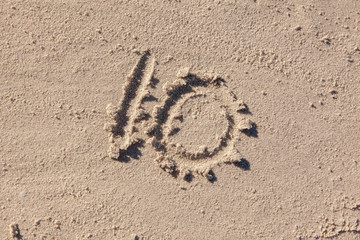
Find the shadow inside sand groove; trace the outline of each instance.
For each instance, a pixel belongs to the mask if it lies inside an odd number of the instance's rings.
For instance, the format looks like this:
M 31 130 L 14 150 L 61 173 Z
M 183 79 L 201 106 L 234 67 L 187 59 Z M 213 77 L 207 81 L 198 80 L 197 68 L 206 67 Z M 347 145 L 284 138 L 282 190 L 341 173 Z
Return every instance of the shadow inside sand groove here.
M 239 160 L 241 161 L 237 161 L 233 163 L 235 166 L 241 169 L 246 171 L 251 170 L 250 167 L 250 162 L 243 158 L 241 159 Z
M 140 149 L 144 147 L 144 141 L 140 141 L 140 142 L 134 144 L 130 146 L 125 150 L 120 150 L 119 158 L 117 159 L 116 160 L 116 161 L 128 163 L 131 159 L 135 159 L 138 160 L 142 155 L 142 153 Z
M 242 130 L 243 133 L 249 137 L 259 138 L 258 137 L 257 125 L 256 123 L 252 123 L 251 126 L 251 128 L 249 129 Z
M 207 177 L 208 181 L 211 183 L 213 183 L 217 181 L 217 178 L 215 174 L 211 169 L 208 173 L 209 177 Z

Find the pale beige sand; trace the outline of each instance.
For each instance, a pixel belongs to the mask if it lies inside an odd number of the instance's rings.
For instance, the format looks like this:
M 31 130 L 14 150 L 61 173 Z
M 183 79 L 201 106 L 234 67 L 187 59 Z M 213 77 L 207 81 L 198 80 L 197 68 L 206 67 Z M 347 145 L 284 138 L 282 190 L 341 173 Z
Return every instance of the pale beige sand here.
M 86 3 L 71 1 L 0 1 L 0 239 L 297 239 L 360 239 L 360 2 L 355 0 L 343 1 L 228 1 L 167 1 L 161 2 L 93 1 Z

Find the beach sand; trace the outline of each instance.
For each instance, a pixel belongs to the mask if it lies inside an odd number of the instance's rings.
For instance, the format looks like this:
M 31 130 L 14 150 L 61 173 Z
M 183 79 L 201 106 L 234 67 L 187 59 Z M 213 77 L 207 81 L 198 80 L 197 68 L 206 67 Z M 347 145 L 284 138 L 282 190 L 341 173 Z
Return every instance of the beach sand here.
M 355 0 L 337 1 L 266 1 L 262 0 L 230 1 L 62 1 L 1 1 L 0 9 L 0 239 L 282 239 L 360 239 L 360 2 Z

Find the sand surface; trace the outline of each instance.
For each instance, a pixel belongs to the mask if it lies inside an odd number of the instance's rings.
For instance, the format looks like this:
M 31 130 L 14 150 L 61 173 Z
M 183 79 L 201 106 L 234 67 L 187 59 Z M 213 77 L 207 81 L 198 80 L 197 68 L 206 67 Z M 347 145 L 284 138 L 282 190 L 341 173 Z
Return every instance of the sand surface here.
M 60 1 L 0 1 L 0 239 L 270 239 L 360 239 L 360 1 L 267 1 L 263 0 L 227 1 L 179 1 Z

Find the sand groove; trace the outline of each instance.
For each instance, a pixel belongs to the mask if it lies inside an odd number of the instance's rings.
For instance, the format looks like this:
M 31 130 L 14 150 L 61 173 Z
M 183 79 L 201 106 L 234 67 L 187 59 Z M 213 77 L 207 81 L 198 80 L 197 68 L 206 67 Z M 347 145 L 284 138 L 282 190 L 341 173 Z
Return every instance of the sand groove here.
M 150 138 L 150 143 L 158 153 L 156 161 L 162 169 L 174 175 L 181 175 L 184 179 L 188 179 L 195 173 L 205 176 L 210 181 L 214 180 L 213 167 L 222 163 L 232 163 L 239 162 L 242 158 L 239 150 L 234 145 L 239 139 L 240 133 L 252 128 L 251 122 L 241 116 L 247 113 L 247 106 L 237 98 L 235 94 L 229 90 L 224 80 L 218 77 L 210 75 L 199 77 L 188 72 L 188 69 L 180 72 L 177 79 L 172 83 L 163 85 L 164 97 L 161 104 L 154 108 L 151 116 L 142 106 L 143 101 L 151 96 L 149 90 L 154 72 L 155 59 L 150 56 L 150 52 L 146 51 L 141 57 L 128 77 L 125 85 L 122 99 L 116 107 L 110 103 L 107 107 L 107 113 L 113 120 L 105 125 L 105 129 L 109 132 L 109 156 L 114 159 L 119 159 L 133 146 L 144 143 L 146 135 L 136 125 L 140 122 L 152 119 L 153 123 L 145 132 Z M 144 128 L 145 124 L 139 127 Z
M 157 150 L 159 154 L 156 160 L 160 167 L 171 174 L 176 175 L 180 175 L 185 179 L 189 179 L 193 173 L 197 173 L 207 177 L 211 182 L 214 178 L 212 168 L 222 163 L 231 163 L 240 161 L 241 157 L 239 150 L 235 148 L 235 143 L 239 138 L 239 134 L 244 129 L 241 115 L 244 114 L 244 103 L 238 100 L 234 93 L 227 88 L 225 81 L 221 78 L 210 76 L 206 76 L 201 78 L 193 74 L 186 74 L 170 84 L 165 84 L 164 89 L 166 97 L 161 105 L 155 107 L 153 114 L 154 122 L 151 127 L 147 132 L 152 138 L 152 146 Z
M 109 152 L 109 156 L 114 159 L 118 159 L 120 156 L 120 150 L 126 150 L 131 146 L 144 140 L 137 138 L 135 124 L 146 119 L 148 115 L 141 105 L 144 99 L 149 96 L 149 91 L 147 90 L 151 83 L 151 80 L 153 76 L 155 63 L 155 59 L 151 57 L 150 51 L 146 51 L 141 57 L 133 69 L 131 73 L 127 78 L 123 91 L 122 99 L 117 106 L 110 104 L 107 107 L 107 113 L 113 120 L 109 123 L 105 124 L 105 128 L 109 133 L 109 139 L 110 145 Z

